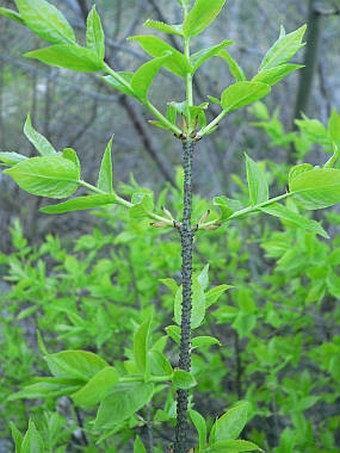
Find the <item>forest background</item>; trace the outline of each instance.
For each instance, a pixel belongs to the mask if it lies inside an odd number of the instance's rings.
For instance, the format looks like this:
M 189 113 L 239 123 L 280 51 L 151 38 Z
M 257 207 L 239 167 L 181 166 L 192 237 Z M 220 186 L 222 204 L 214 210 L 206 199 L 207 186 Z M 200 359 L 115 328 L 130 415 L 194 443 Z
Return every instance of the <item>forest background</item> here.
M 316 261 L 326 262 L 332 252 L 335 257 L 339 248 L 339 205 L 327 211 L 326 217 L 318 213 L 315 219 L 322 220 L 332 240 L 327 246 L 319 239 L 303 236 L 303 231 L 275 223 L 285 236 L 273 238 L 268 232 L 269 220 L 244 221 L 245 234 L 231 229 L 227 242 L 207 238 L 200 249 L 197 264 L 204 266 L 210 252 L 212 283 L 224 283 L 238 269 L 244 284 L 242 297 L 253 316 L 252 320 L 236 322 L 236 314 L 221 311 L 217 316 L 216 336 L 236 353 L 236 361 L 230 354 L 213 360 L 206 352 L 205 361 L 215 368 L 215 381 L 202 383 L 202 395 L 208 393 L 211 384 L 214 388 L 207 405 L 216 415 L 227 402 L 219 397 L 227 386 L 234 397 L 227 404 L 245 396 L 255 400 L 256 391 L 246 394 L 256 368 L 259 374 L 275 369 L 276 386 L 286 380 L 286 396 L 281 400 L 262 400 L 271 410 L 257 415 L 267 417 L 268 425 L 262 432 L 257 423 L 249 431 L 253 440 L 286 453 L 283 435 L 292 422 L 296 452 L 312 451 L 307 440 L 308 425 L 300 434 L 308 444 L 303 444 L 297 433 L 303 419 L 286 421 L 296 402 L 295 396 L 309 398 L 300 410 L 314 426 L 323 425 L 317 414 L 322 409 L 329 424 L 317 434 L 319 445 L 315 451 L 339 451 L 339 438 L 334 437 L 334 427 L 337 423 L 335 383 L 340 371 L 333 363 L 340 347 L 335 335 L 336 301 L 340 296 L 340 283 L 335 279 L 339 266 L 339 257 L 323 266 L 331 266 L 335 276 L 323 289 L 313 287 L 316 294 L 300 294 L 301 307 L 287 302 L 288 311 L 299 310 L 295 319 L 274 320 L 276 307 L 266 308 L 266 320 L 261 319 L 261 304 L 270 297 L 257 288 L 257 297 L 247 281 L 264 282 L 263 275 L 274 277 L 277 290 L 288 286 L 279 303 L 285 305 L 285 297 L 293 297 L 295 289 L 322 278 L 315 271 Z M 244 151 L 274 173 L 278 180 L 284 181 L 286 166 L 302 159 L 313 164 L 327 161 L 329 150 L 320 124 L 307 123 L 298 128 L 294 121 L 302 111 L 310 118 L 317 118 L 326 128 L 333 109 L 340 111 L 340 79 L 338 74 L 340 49 L 340 1 L 292 0 L 230 0 L 212 28 L 197 39 L 197 48 L 212 45 L 225 39 L 233 39 L 237 44 L 228 49 L 249 76 L 254 74 L 266 50 L 276 38 L 282 23 L 289 32 L 308 22 L 307 45 L 293 61 L 307 66 L 291 75 L 275 87 L 271 97 L 249 109 L 239 111 L 230 116 L 211 139 L 198 144 L 193 178 L 194 190 L 202 198 L 213 198 L 225 194 L 244 193 Z M 114 181 L 125 183 L 125 191 L 135 184 L 154 190 L 157 196 L 178 185 L 180 154 L 171 136 L 146 123 L 150 116 L 142 107 L 122 94 L 114 93 L 96 77 L 47 66 L 21 57 L 26 52 L 43 44 L 25 29 L 0 16 L 0 149 L 32 155 L 33 149 L 21 131 L 28 111 L 36 129 L 59 147 L 74 147 L 79 153 L 86 180 L 95 180 L 102 152 L 113 132 Z M 87 252 L 85 244 L 91 238 L 100 259 L 109 255 L 110 231 L 110 217 L 99 217 L 87 212 L 65 216 L 47 216 L 38 211 L 45 201 L 25 194 L 0 170 L 0 299 L 17 302 L 8 322 L 19 316 L 18 333 L 21 341 L 35 344 L 35 325 L 40 310 L 26 314 L 37 294 L 23 294 L 16 287 L 21 272 L 32 272 L 22 265 L 23 261 L 37 267 L 38 257 L 27 258 L 39 247 L 63 249 L 66 256 Z M 133 70 L 148 59 L 135 43 L 126 42 L 127 36 L 144 33 L 141 24 L 149 18 L 175 23 L 179 21 L 179 10 L 175 2 L 148 0 L 98 0 L 96 4 L 105 26 L 107 37 L 107 59 L 116 67 Z M 151 235 L 147 242 L 149 247 L 132 250 L 123 238 L 116 244 L 120 261 L 131 277 L 126 281 L 142 308 L 149 293 L 158 301 L 165 295 L 146 283 L 151 274 L 159 278 L 172 277 L 179 262 L 173 255 L 177 249 L 166 249 L 167 239 L 161 247 L 158 236 Z M 216 96 L 233 79 L 226 66 L 219 65 L 216 59 L 197 74 L 194 87 L 196 99 L 205 102 L 205 92 Z M 266 339 L 279 338 L 271 351 L 274 356 L 280 348 L 292 355 L 284 339 L 305 351 L 281 372 L 272 356 L 266 359 L 256 336 L 261 330 L 261 321 L 265 324 Z M 63 12 L 76 30 L 84 30 L 87 15 L 93 3 L 88 0 L 62 0 L 54 2 Z M 176 90 L 176 76 L 162 70 L 157 82 L 153 85 L 152 96 L 161 101 L 165 92 L 167 98 L 181 100 L 181 93 Z M 7 424 L 12 415 L 5 404 L 3 424 L 0 415 L 0 427 L 4 438 L 8 437 Z M 284 241 L 295 250 L 295 255 L 282 261 Z M 128 220 L 119 216 L 114 235 L 121 235 Z M 164 263 L 155 266 L 154 247 L 164 252 Z M 307 370 L 298 390 L 288 381 Z M 72 258 L 62 257 L 66 272 L 72 272 Z M 62 245 L 51 245 L 55 236 L 63 236 Z M 316 391 L 311 382 L 315 376 L 322 381 Z M 152 255 L 152 265 L 141 258 L 139 254 Z M 31 361 L 23 371 L 25 378 L 30 374 Z M 2 1 L 0 6 L 13 7 L 13 1 Z M 140 269 L 144 266 L 151 272 L 146 277 Z M 9 387 L 17 390 L 18 383 L 14 380 Z M 133 266 L 137 263 L 138 275 L 133 275 Z M 135 283 L 140 276 L 145 288 Z M 306 331 L 306 342 L 298 335 Z M 242 305 L 235 295 L 234 306 Z M 233 378 L 224 372 L 225 363 Z M 269 434 L 272 417 L 275 429 Z M 304 261 L 295 261 L 305 252 Z M 311 268 L 308 278 L 303 273 Z M 291 398 L 286 408 L 283 401 Z M 73 339 L 64 335 L 66 343 Z M 308 250 L 301 248 L 302 241 Z

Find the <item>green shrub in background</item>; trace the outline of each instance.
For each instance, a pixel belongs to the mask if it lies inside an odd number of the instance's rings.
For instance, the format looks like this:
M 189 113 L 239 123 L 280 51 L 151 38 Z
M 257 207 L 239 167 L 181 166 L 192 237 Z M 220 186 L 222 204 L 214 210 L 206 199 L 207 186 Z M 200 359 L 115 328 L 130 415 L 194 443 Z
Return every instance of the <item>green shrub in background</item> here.
M 173 440 L 172 427 L 176 424 L 174 451 L 225 452 L 259 451 L 279 444 L 275 451 L 330 451 L 334 444 L 332 430 L 337 420 L 332 414 L 312 425 L 303 413 L 318 404 L 329 405 L 335 401 L 337 343 L 332 334 L 335 308 L 327 306 L 325 317 L 331 326 L 327 341 L 312 343 L 319 326 L 307 313 L 310 308 L 324 322 L 320 312 L 321 301 L 337 293 L 337 252 L 318 237 L 329 237 L 321 224 L 300 214 L 298 207 L 311 210 L 329 207 L 340 201 L 340 171 L 335 168 L 339 143 L 339 114 L 333 112 L 326 134 L 333 154 L 322 168 L 303 163 L 289 170 L 289 191 L 269 199 L 269 177 L 263 167 L 245 155 L 247 188 L 233 197 L 217 196 L 212 203 L 192 196 L 191 169 L 195 143 L 215 131 L 226 114 L 252 103 L 269 93 L 270 87 L 300 66 L 287 63 L 300 47 L 305 27 L 287 35 L 283 28 L 278 40 L 266 54 L 257 73 L 250 82 L 225 49 L 230 40 L 191 55 L 189 42 L 210 24 L 226 2 L 197 0 L 192 7 L 187 0 L 180 0 L 184 19 L 183 25 L 168 25 L 148 20 L 148 27 L 183 38 L 183 54 L 159 38 L 151 35 L 133 37 L 153 58 L 134 73 L 113 71 L 104 61 L 105 45 L 100 19 L 94 7 L 87 21 L 86 48 L 78 45 L 72 28 L 59 11 L 43 0 L 16 0 L 19 13 L 2 8 L 0 12 L 24 24 L 53 46 L 27 53 L 28 57 L 77 71 L 106 73 L 104 80 L 114 88 L 136 98 L 158 119 L 151 124 L 171 131 L 183 144 L 183 171 L 178 174 L 178 189 L 166 188 L 155 203 L 153 192 L 133 183 L 117 192 L 112 186 L 111 141 L 104 153 L 96 186 L 81 180 L 79 159 L 72 148 L 59 152 L 26 120 L 24 131 L 41 156 L 30 158 L 6 151 L 0 154 L 1 161 L 21 188 L 35 195 L 59 199 L 71 197 L 80 186 L 91 194 L 41 208 L 45 213 L 56 214 L 114 204 L 127 209 L 99 212 L 110 233 L 105 235 L 99 225 L 92 235 L 79 238 L 72 254 L 50 235 L 38 249 L 28 247 L 17 223 L 12 235 L 17 252 L 1 260 L 10 267 L 9 278 L 14 285 L 6 303 L 5 330 L 13 349 L 1 351 L 8 366 L 4 380 L 5 412 L 11 414 L 13 401 L 42 398 L 44 405 L 35 409 L 24 438 L 15 425 L 11 425 L 17 451 L 62 451 L 76 441 L 84 451 L 147 451 L 163 451 Z M 208 104 L 194 105 L 192 82 L 195 71 L 213 55 L 226 60 L 236 81 L 217 98 L 208 98 L 221 107 L 221 113 L 207 125 L 205 114 Z M 169 102 L 165 116 L 149 100 L 148 88 L 162 66 L 185 80 L 186 99 L 183 103 Z M 35 377 L 32 368 L 44 370 L 42 362 L 24 342 L 27 317 L 36 318 L 39 347 L 52 376 Z M 281 219 L 285 227 L 281 234 L 252 222 L 258 212 Z M 277 263 L 258 274 L 258 242 Z M 254 419 L 246 441 L 238 439 L 249 417 Z M 163 230 L 179 232 L 181 243 L 171 236 L 161 237 Z M 126 226 L 121 234 L 115 236 L 117 218 Z M 245 230 L 234 229 L 232 219 L 240 219 Z M 199 253 L 192 266 L 193 237 Z M 182 221 L 170 213 L 183 209 Z M 55 404 L 60 396 L 64 405 L 64 413 Z M 20 406 L 13 416 L 19 417 L 26 409 Z M 198 435 L 187 426 L 188 415 Z M 268 418 L 268 430 L 258 419 Z M 182 276 L 177 275 L 182 254 Z M 191 334 L 194 329 L 200 329 L 198 337 Z M 216 308 L 218 300 L 229 301 Z M 271 121 L 266 115 L 262 128 Z M 159 280 L 169 291 L 159 288 Z M 224 408 L 234 403 L 223 415 Z

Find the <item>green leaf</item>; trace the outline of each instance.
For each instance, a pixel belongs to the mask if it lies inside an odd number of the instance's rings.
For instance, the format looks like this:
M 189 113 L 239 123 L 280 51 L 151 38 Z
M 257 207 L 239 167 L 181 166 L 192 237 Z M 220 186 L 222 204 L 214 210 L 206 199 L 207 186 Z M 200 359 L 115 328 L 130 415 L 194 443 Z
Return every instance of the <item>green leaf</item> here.
M 131 87 L 131 81 L 134 74 L 135 73 L 129 72 L 117 72 L 117 75 L 126 83 L 122 83 L 110 75 L 102 77 L 102 78 L 105 82 L 119 91 L 124 93 L 130 96 L 135 96 L 135 95 Z
M 142 65 L 136 72 L 133 76 L 131 80 L 131 87 L 134 93 L 139 99 L 144 100 L 147 98 L 148 91 L 153 80 L 156 76 L 161 68 L 169 58 L 171 54 L 168 52 L 167 54 L 156 58 Z
M 221 50 L 218 55 L 220 57 L 226 61 L 229 67 L 229 69 L 231 73 L 237 82 L 246 81 L 247 79 L 242 69 L 239 65 L 231 56 L 226 50 Z
M 201 285 L 203 290 L 206 290 L 209 284 L 209 262 L 202 270 L 198 275 L 197 278 L 198 281 Z
M 194 5 L 186 17 L 183 26 L 183 31 L 184 35 L 188 38 L 196 36 L 202 32 L 210 25 L 220 12 L 226 1 L 227 0 L 196 0 Z
M 189 389 L 197 385 L 197 383 L 194 377 L 189 373 L 183 370 L 179 369 L 175 370 L 173 374 L 173 378 L 172 382 L 174 387 L 178 389 Z
M 270 86 L 262 83 L 243 81 L 241 82 L 237 82 L 229 87 L 223 91 L 221 98 L 221 103 L 222 107 L 226 112 L 230 112 L 250 104 L 260 99 L 268 94 L 271 90 Z
M 150 373 L 154 376 L 166 376 L 168 377 L 172 375 L 173 371 L 172 367 L 169 361 L 163 353 L 157 350 L 152 350 L 148 352 L 148 362 L 150 363 L 149 368 Z
M 299 69 L 304 67 L 303 65 L 293 64 L 281 64 L 283 65 L 276 66 L 272 68 L 260 71 L 254 78 L 253 76 L 252 82 L 259 82 L 267 84 L 272 86 L 278 82 L 292 72 Z
M 319 223 L 313 220 L 311 220 L 297 213 L 292 211 L 283 205 L 276 203 L 265 207 L 261 207 L 260 210 L 268 214 L 290 222 L 299 227 L 307 231 L 313 232 L 329 240 L 329 236 L 327 233 Z
M 119 372 L 114 368 L 109 366 L 102 369 L 96 374 L 80 389 L 75 393 L 72 394 L 71 397 L 76 405 L 82 407 L 86 409 L 91 408 L 95 406 L 107 396 L 115 385 L 119 382 Z
M 3 7 L 0 7 L 0 15 L 2 15 L 23 25 L 25 25 L 25 23 L 23 19 L 19 13 L 17 11 Z
M 27 138 L 32 144 L 39 153 L 43 156 L 48 156 L 55 155 L 58 153 L 51 144 L 46 138 L 33 128 L 31 121 L 30 115 L 28 113 L 24 127 L 24 133 Z
M 250 452 L 259 451 L 263 452 L 263 450 L 255 444 L 251 442 L 242 440 L 223 440 L 225 441 L 220 441 L 213 444 L 211 446 L 207 451 L 207 453 L 235 453 Z
M 192 422 L 194 425 L 196 429 L 199 436 L 199 450 L 204 449 L 205 445 L 206 445 L 207 435 L 207 428 L 205 420 L 202 415 L 198 412 L 194 410 L 190 409 L 188 412 Z
M 165 329 L 167 333 L 168 336 L 173 339 L 173 341 L 179 345 L 180 344 L 181 336 L 181 331 L 179 326 L 176 326 L 172 325 L 170 326 L 169 326 Z
M 76 42 L 75 34 L 70 24 L 58 9 L 45 0 L 15 0 L 18 9 L 22 18 L 27 26 L 42 39 L 53 44 L 72 44 Z
M 172 34 L 180 36 L 183 36 L 182 27 L 182 25 L 170 25 L 160 21 L 157 21 L 149 19 L 144 23 L 144 26 L 153 29 L 163 32 L 167 34 Z
M 24 57 L 36 59 L 46 64 L 71 70 L 81 72 L 95 72 L 103 70 L 104 66 L 103 62 L 93 50 L 76 45 L 67 45 L 62 44 L 58 45 L 55 45 L 26 53 Z
M 210 290 L 205 294 L 206 298 L 206 308 L 208 308 L 212 305 L 217 302 L 220 297 L 229 289 L 233 288 L 233 286 L 225 284 L 223 284 L 215 287 Z
M 53 398 L 63 396 L 67 396 L 77 391 L 83 385 L 83 381 L 77 379 L 63 378 L 43 377 L 39 377 L 34 379 L 34 383 L 27 385 L 20 391 L 10 396 L 9 400 L 26 399 Z
M 217 45 L 206 48 L 193 54 L 192 54 L 191 58 L 192 72 L 193 73 L 207 60 L 214 56 L 219 56 L 221 50 L 230 45 L 234 43 L 234 41 L 226 40 L 223 41 L 223 42 Z
M 200 326 L 205 316 L 205 297 L 203 289 L 197 278 L 194 277 L 192 285 L 192 301 L 191 324 L 191 328 L 194 329 Z M 182 285 L 175 294 L 174 313 L 174 317 L 175 321 L 179 326 L 181 323 L 182 294 Z
M 163 57 L 166 51 L 167 52 L 171 53 L 164 65 L 167 70 L 181 77 L 185 77 L 190 70 L 190 66 L 185 57 L 182 53 L 178 51 L 173 47 L 158 37 L 149 35 L 151 36 L 133 36 L 127 39 L 134 41 L 137 41 L 146 52 L 155 58 Z
M 331 168 L 314 168 L 314 169 L 300 174 L 290 181 L 289 188 L 293 196 L 303 208 L 311 210 L 325 208 L 340 203 L 340 170 Z
M 134 351 L 134 357 L 136 362 L 139 369 L 144 375 L 148 375 L 149 371 L 148 360 L 148 346 L 150 334 L 150 330 L 152 318 L 150 317 L 142 323 L 137 330 L 134 337 L 134 345 L 133 343 Z
M 52 374 L 58 378 L 74 378 L 86 381 L 90 379 L 103 369 L 109 366 L 107 362 L 92 352 L 77 350 L 68 350 L 66 351 L 62 351 L 58 353 L 48 355 L 44 357 Z
M 299 175 L 305 172 L 313 170 L 314 167 L 310 164 L 305 163 L 292 167 L 289 173 L 288 180 L 290 185 L 294 178 L 295 178 Z
M 106 148 L 102 159 L 98 178 L 97 187 L 104 192 L 110 194 L 114 194 L 113 185 L 112 162 L 112 156 L 111 158 L 113 137 L 112 137 L 108 143 Z
M 338 112 L 334 109 L 331 114 L 328 124 L 328 133 L 337 146 L 338 147 L 340 148 L 340 116 Z
M 266 177 L 264 173 L 258 164 L 245 153 L 247 175 L 247 179 L 249 195 L 250 201 L 252 205 L 256 205 L 268 200 L 269 196 L 269 191 L 267 182 Z
M 90 209 L 99 207 L 110 204 L 117 204 L 117 195 L 112 194 L 102 195 L 92 195 L 81 197 L 73 198 L 64 202 L 55 205 L 51 205 L 47 206 L 41 208 L 40 211 L 46 214 L 62 214 L 70 212 Z
M 237 210 L 233 204 L 233 200 L 230 199 L 224 196 L 218 196 L 220 197 L 215 197 L 213 200 L 214 205 L 218 207 L 221 211 L 221 215 L 219 219 L 221 222 L 225 221 Z
M 0 152 L 0 165 L 13 166 L 27 159 L 27 157 L 18 153 L 14 152 Z
M 280 36 L 273 46 L 268 50 L 263 59 L 259 68 L 260 71 L 265 70 L 281 65 L 285 63 L 293 57 L 298 50 L 304 46 L 302 39 L 306 30 L 307 26 L 304 25 L 292 33 L 286 34 L 282 27 L 281 30 Z
M 133 453 L 147 453 L 147 452 L 142 441 L 138 435 L 135 440 L 134 446 L 134 450 Z
M 239 436 L 247 422 L 247 415 L 249 403 L 245 401 L 240 401 L 227 411 L 226 413 L 216 420 L 214 429 L 215 435 L 215 441 L 220 441 L 232 439 L 235 439 Z
M 36 157 L 24 160 L 13 167 L 5 170 L 3 173 L 10 175 L 22 189 L 34 195 L 59 199 L 68 197 L 77 189 L 80 176 L 79 172 L 74 163 L 67 159 L 56 156 L 45 156 L 43 157 Z
M 215 345 L 221 345 L 220 341 L 216 338 L 209 336 L 199 336 L 192 339 L 192 348 L 193 350 L 201 347 L 209 347 Z
M 44 446 L 44 442 L 33 421 L 30 418 L 28 428 L 22 442 L 21 446 L 20 453 L 43 453 L 46 451 Z
M 118 383 L 107 397 L 101 402 L 94 425 L 94 429 L 98 430 L 108 429 L 112 429 L 133 415 L 151 400 L 154 390 L 154 386 L 150 384 L 131 382 L 133 383 Z
M 22 443 L 23 439 L 23 436 L 14 423 L 10 421 L 9 424 L 11 431 L 12 438 L 14 442 L 15 449 L 15 453 L 20 453 Z
M 103 60 L 105 55 L 105 38 L 103 29 L 100 17 L 96 10 L 95 4 L 88 15 L 86 25 L 86 41 L 87 47 L 95 52 L 98 56 L 100 60 Z

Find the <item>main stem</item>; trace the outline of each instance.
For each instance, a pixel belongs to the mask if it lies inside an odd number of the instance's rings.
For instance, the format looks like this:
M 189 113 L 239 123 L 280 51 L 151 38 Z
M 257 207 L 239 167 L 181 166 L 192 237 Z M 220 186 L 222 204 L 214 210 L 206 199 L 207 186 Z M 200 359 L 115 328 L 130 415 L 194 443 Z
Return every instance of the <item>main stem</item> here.
M 183 162 L 184 174 L 183 217 L 180 229 L 182 256 L 182 300 L 181 323 L 181 334 L 179 364 L 179 368 L 190 373 L 191 363 L 191 327 L 192 295 L 192 273 L 193 233 L 191 225 L 192 207 L 192 164 L 194 145 L 194 141 L 189 138 L 183 139 Z M 189 390 L 179 389 L 177 392 L 177 421 L 175 433 L 175 453 L 184 453 L 188 451 L 186 443 L 187 435 L 187 418 Z

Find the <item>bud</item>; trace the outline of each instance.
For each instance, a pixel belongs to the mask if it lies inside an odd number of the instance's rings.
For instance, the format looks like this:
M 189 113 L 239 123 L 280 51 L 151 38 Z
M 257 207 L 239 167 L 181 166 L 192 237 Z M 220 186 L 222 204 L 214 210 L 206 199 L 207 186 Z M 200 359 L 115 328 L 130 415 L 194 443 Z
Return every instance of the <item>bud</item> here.
M 167 208 L 163 207 L 161 208 L 164 213 L 170 220 L 174 220 L 174 218 L 170 211 Z
M 149 226 L 152 226 L 154 228 L 159 228 L 168 227 L 168 224 L 164 222 L 153 222 L 149 224 L 151 225 Z
M 212 231 L 216 230 L 222 226 L 221 224 L 213 224 L 209 225 L 208 224 L 205 228 L 204 226 L 204 230 L 211 231 Z
M 207 210 L 202 216 L 199 220 L 198 224 L 201 225 L 206 221 L 209 216 L 211 212 L 210 210 Z

